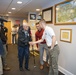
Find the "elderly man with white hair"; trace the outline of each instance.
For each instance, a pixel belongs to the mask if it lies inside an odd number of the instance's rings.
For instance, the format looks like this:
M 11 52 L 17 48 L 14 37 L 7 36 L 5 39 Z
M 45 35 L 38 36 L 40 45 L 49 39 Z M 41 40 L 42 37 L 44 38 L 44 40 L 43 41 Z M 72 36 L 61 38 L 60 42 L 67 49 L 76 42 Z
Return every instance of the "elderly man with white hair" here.
M 28 31 L 28 23 L 26 22 L 27 23 L 23 23 L 22 27 L 19 28 L 18 33 L 18 53 L 19 63 L 19 67 L 20 71 L 21 71 L 25 70 L 23 68 L 23 63 L 25 57 L 25 61 L 24 68 L 28 71 L 30 71 L 28 66 L 29 64 L 28 65 L 29 61 L 29 42 L 32 41 L 30 34 Z

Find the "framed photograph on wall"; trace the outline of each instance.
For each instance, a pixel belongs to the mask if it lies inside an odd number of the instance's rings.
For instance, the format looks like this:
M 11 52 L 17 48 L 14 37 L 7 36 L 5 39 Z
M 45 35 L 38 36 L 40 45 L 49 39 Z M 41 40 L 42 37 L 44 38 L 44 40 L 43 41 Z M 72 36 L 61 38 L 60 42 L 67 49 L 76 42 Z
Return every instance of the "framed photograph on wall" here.
M 36 14 L 30 14 L 30 20 L 36 20 Z
M 71 43 L 72 39 L 72 29 L 60 29 L 60 41 Z
M 48 8 L 44 9 L 42 11 L 42 17 L 46 22 L 47 23 L 53 23 L 53 7 Z
M 41 20 L 42 19 L 42 15 L 38 15 L 37 18 L 37 20 Z
M 70 25 L 75 24 L 76 24 L 76 5 L 74 1 L 75 0 L 68 0 L 66 1 L 65 1 L 55 5 L 54 10 L 55 11 L 54 18 L 55 18 L 54 23 L 56 25 L 65 25 L 72 24 Z

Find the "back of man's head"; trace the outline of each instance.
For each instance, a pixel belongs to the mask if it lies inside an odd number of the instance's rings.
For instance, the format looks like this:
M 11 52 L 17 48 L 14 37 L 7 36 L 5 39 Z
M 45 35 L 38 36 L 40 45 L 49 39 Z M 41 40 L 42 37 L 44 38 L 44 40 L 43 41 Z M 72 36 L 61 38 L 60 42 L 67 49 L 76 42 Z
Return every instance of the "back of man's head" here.
M 42 18 L 39 22 L 39 23 L 43 23 L 46 24 L 46 21 L 43 19 Z

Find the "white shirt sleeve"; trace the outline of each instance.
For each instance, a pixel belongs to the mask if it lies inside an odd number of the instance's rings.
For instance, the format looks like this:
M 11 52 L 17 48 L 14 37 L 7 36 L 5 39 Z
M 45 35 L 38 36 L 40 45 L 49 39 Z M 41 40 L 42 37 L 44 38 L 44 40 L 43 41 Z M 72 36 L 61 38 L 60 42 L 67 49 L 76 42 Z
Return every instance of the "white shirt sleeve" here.
M 45 38 L 45 31 L 44 31 L 42 36 L 42 40 L 46 39 Z

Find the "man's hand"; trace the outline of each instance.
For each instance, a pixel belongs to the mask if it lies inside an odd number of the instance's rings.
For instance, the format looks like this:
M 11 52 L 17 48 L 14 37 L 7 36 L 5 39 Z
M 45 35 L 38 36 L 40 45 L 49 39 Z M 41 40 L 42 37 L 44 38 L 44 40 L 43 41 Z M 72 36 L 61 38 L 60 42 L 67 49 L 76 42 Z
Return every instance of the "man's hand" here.
M 51 47 L 51 49 L 52 51 L 53 47 Z
M 36 43 L 34 42 L 29 42 L 30 45 L 34 45 Z

